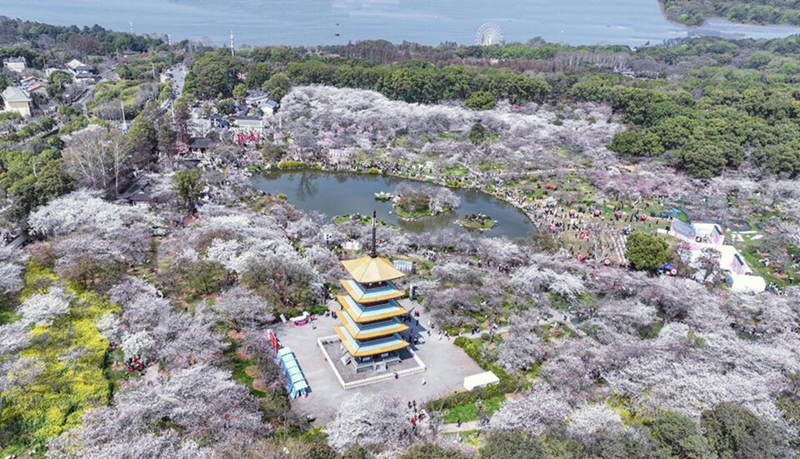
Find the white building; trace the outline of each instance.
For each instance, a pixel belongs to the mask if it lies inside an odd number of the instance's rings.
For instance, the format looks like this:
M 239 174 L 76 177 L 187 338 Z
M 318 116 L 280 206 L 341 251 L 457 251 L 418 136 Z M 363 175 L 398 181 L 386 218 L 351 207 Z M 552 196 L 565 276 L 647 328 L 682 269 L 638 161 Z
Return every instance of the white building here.
M 66 68 L 72 75 L 76 77 L 82 74 L 90 74 L 96 71 L 94 67 L 77 60 L 78 59 L 74 59 L 66 64 Z
M 713 251 L 719 254 L 716 258 L 719 267 L 725 274 L 726 281 L 732 291 L 757 293 L 765 291 L 766 285 L 765 280 L 753 272 L 746 262 L 744 258 L 734 246 L 724 244 L 724 233 L 717 224 L 699 223 L 687 224 L 675 219 L 669 234 L 683 241 L 688 247 L 690 251 L 690 260 L 683 260 L 698 270 L 700 277 L 705 278 L 704 270 L 700 265 L 700 259 Z
M 27 93 L 21 88 L 11 86 L 2 91 L 2 97 L 4 105 L 6 111 L 15 111 L 26 118 L 31 116 L 31 99 Z
M 239 116 L 233 119 L 234 123 L 233 130 L 256 131 L 263 129 L 265 125 L 263 118 L 259 117 L 247 116 Z
M 27 69 L 27 62 L 24 56 L 18 57 L 11 57 L 3 60 L 3 67 L 15 72 L 19 73 Z
M 328 158 L 329 162 L 333 164 L 337 164 L 348 161 L 350 156 L 350 152 L 346 150 L 338 149 L 329 149 L 328 154 Z
M 695 230 L 696 238 L 700 238 L 703 241 L 716 245 L 722 245 L 724 242 L 724 234 L 717 224 L 705 223 L 693 223 L 692 226 Z

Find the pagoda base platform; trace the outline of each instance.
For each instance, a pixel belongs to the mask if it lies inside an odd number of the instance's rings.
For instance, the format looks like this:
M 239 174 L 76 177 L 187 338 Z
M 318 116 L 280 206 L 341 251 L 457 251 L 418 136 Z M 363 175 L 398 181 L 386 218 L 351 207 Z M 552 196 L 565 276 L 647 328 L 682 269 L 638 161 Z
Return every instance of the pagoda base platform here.
M 319 338 L 318 344 L 338 380 L 344 389 L 350 389 L 366 385 L 395 379 L 395 373 L 398 378 L 426 371 L 427 367 L 410 347 L 399 350 L 382 359 L 366 362 L 357 363 L 352 357 L 347 365 L 343 361 L 345 355 L 350 356 L 337 335 Z

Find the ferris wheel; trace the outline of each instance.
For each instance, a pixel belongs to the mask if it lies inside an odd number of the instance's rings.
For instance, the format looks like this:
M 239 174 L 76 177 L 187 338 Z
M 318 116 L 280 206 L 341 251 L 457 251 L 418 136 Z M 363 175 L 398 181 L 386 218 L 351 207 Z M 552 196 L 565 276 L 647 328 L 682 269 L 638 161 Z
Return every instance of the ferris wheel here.
M 504 39 L 502 31 L 499 25 L 493 22 L 486 22 L 480 26 L 475 36 L 475 44 L 477 45 L 484 46 L 504 43 Z

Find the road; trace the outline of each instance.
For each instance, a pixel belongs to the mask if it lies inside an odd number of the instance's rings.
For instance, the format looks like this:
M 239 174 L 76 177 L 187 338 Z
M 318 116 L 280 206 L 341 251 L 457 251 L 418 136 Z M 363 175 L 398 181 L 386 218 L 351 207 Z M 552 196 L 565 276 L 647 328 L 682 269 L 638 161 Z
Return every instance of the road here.
M 72 104 L 79 104 L 81 108 L 84 117 L 89 118 L 88 114 L 88 110 L 86 108 L 86 102 L 93 98 L 93 91 L 90 89 L 88 89 L 76 100 Z
M 171 71 L 173 75 L 174 90 L 173 92 L 176 98 L 181 96 L 182 92 L 185 82 L 185 78 L 187 71 L 186 67 L 182 65 L 176 67 Z
M 187 71 L 186 67 L 182 65 L 170 68 L 169 71 L 172 75 L 171 79 L 173 83 L 173 89 L 171 97 L 166 100 L 161 106 L 162 112 L 165 112 L 170 109 L 174 101 L 181 96 L 185 82 L 185 78 Z

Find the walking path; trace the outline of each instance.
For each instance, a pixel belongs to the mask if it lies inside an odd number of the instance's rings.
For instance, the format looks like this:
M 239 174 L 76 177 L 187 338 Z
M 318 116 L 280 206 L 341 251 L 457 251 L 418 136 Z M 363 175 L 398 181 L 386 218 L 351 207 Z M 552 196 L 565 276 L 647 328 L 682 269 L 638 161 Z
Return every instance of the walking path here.
M 614 247 L 615 252 L 622 265 L 627 265 L 627 260 L 625 256 L 627 249 L 626 242 L 628 237 L 616 232 L 611 232 L 611 240 Z
M 22 234 L 20 234 L 7 244 L 7 246 L 13 249 L 21 247 L 27 240 L 28 239 L 26 235 Z
M 466 422 L 459 427 L 458 427 L 457 423 L 444 424 L 439 427 L 439 433 L 453 433 L 470 431 L 477 430 L 481 427 L 479 419 L 474 421 Z

